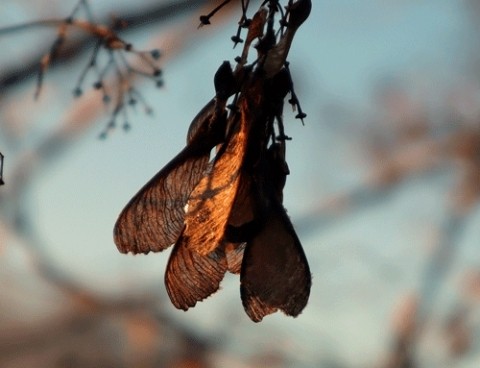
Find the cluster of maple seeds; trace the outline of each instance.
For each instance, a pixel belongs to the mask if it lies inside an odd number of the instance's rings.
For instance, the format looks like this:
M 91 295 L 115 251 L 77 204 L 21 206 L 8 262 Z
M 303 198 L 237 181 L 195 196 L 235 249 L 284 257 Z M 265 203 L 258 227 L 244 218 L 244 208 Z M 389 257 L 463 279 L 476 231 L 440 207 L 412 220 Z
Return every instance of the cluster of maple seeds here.
M 243 41 L 240 37 L 242 28 L 248 29 L 242 53 L 233 70 L 229 61 L 223 62 L 214 77 L 215 95 L 191 122 L 187 135 L 187 144 L 180 153 L 164 166 L 129 202 L 119 216 L 114 229 L 114 240 L 120 252 L 137 254 L 162 251 L 173 244 L 165 275 L 165 283 L 168 294 L 174 306 L 180 309 L 187 310 L 217 291 L 226 271 L 240 275 L 240 294 L 245 311 L 252 321 L 259 322 L 265 316 L 279 310 L 290 316 L 298 316 L 308 302 L 311 284 L 311 277 L 307 260 L 297 235 L 283 205 L 283 190 L 289 170 L 286 160 L 285 143 L 290 138 L 285 135 L 283 124 L 283 106 L 286 95 L 291 92 L 290 102 L 299 110 L 297 117 L 305 118 L 293 89 L 293 83 L 286 59 L 294 34 L 310 13 L 311 0 L 289 1 L 286 11 L 282 12 L 278 1 L 265 1 L 251 20 L 247 18 L 248 1 L 242 1 L 243 12 L 237 34 L 232 38 L 235 44 Z M 248 65 L 248 55 L 251 43 L 257 39 L 255 60 Z M 207 24 L 220 6 L 208 15 L 201 17 L 202 24 Z M 278 11 L 281 15 L 280 28 L 275 28 Z

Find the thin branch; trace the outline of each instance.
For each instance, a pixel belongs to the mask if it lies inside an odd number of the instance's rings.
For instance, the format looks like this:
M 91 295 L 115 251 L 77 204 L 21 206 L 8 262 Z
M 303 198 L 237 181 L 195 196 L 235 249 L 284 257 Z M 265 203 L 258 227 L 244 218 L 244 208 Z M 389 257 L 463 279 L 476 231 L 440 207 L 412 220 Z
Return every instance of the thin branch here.
M 3 170 L 4 160 L 4 156 L 0 151 L 0 185 L 4 185 L 5 184 L 3 178 Z
M 185 0 L 181 1 L 172 1 L 168 3 L 156 4 L 150 8 L 124 14 L 120 14 L 116 17 L 121 20 L 129 26 L 121 31 L 127 33 L 142 27 L 146 27 L 154 23 L 160 23 L 164 21 L 169 20 L 173 17 L 180 16 L 193 11 L 208 2 L 207 0 Z M 27 81 L 36 75 L 39 60 L 43 57 L 43 53 L 32 56 L 29 62 L 27 61 L 21 64 L 15 63 L 9 68 L 2 68 L 3 72 L 0 76 L 0 89 L 4 95 L 9 89 Z M 77 40 L 69 42 L 63 46 L 56 56 L 56 60 L 51 64 L 50 68 L 54 68 L 59 64 L 63 64 L 77 59 L 77 57 L 91 48 L 96 42 L 89 36 L 84 36 Z M 47 20 L 32 22 L 26 24 L 28 28 L 42 26 L 54 26 L 65 20 Z M 5 28 L 5 32 L 16 32 L 25 29 L 25 24 Z M 109 24 L 109 19 L 98 20 L 98 24 Z M 0 28 L 0 34 L 4 30 Z

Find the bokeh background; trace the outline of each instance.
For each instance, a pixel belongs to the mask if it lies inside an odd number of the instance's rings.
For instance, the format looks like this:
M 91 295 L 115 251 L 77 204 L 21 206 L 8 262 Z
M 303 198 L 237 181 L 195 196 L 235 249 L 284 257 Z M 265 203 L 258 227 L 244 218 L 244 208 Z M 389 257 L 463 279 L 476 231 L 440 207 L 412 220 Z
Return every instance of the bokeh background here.
M 223 60 L 232 60 L 240 52 L 230 42 L 240 15 L 237 1 L 214 17 L 212 26 L 197 29 L 199 15 L 207 13 L 221 1 L 124 0 L 90 0 L 91 10 L 98 22 L 108 22 L 112 14 L 123 19 L 136 14 L 138 22 L 119 34 L 138 49 L 160 48 L 165 87 L 159 89 L 148 79 L 134 82 L 153 109 L 153 114 L 129 110 L 130 130 L 114 129 L 104 141 L 98 139 L 112 116 L 98 91 L 88 89 L 76 100 L 72 92 L 92 50 L 74 50 L 47 71 L 39 98 L 35 101 L 36 73 L 32 68 L 50 48 L 58 31 L 53 27 L 28 28 L 14 32 L 0 32 L 0 150 L 5 156 L 3 176 L 6 184 L 0 188 L 0 367 L 349 367 L 480 367 L 480 138 L 480 2 L 476 0 L 362 0 L 314 0 L 312 13 L 297 35 L 289 57 L 297 94 L 308 117 L 303 127 L 288 107 L 285 112 L 286 132 L 289 136 L 287 158 L 291 172 L 284 192 L 285 205 L 305 249 L 314 279 L 309 305 L 296 320 L 277 313 L 254 325 L 241 306 L 238 276 L 226 275 L 221 290 L 186 313 L 171 306 L 162 281 L 168 252 L 143 256 L 120 255 L 112 240 L 112 228 L 119 213 L 131 196 L 183 147 L 187 125 L 214 93 L 213 74 Z M 78 1 L 74 0 L 1 0 L 0 5 L 0 28 L 40 19 L 65 18 Z M 73 32 L 66 42 L 83 41 L 87 35 Z M 252 1 L 250 13 L 256 10 L 259 2 Z

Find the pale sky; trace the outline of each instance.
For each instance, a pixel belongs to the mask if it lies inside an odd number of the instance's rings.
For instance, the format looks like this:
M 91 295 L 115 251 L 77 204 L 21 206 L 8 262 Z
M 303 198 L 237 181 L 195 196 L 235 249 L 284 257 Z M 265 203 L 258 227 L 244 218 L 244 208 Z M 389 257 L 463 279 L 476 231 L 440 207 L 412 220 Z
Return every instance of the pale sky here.
M 293 223 L 323 198 L 341 189 L 353 187 L 361 181 L 365 162 L 321 112 L 326 105 L 342 103 L 348 111 L 358 112 L 351 126 L 366 124 L 372 111 L 375 88 L 384 79 L 397 78 L 414 90 L 434 86 L 439 91 L 464 76 L 463 62 L 472 36 L 463 2 L 456 0 L 405 1 L 357 0 L 316 0 L 309 20 L 299 30 L 289 58 L 302 107 L 308 115 L 305 127 L 286 113 L 286 133 L 294 138 L 287 146 L 287 158 L 291 171 L 284 194 L 286 207 Z M 117 293 L 146 287 L 164 295 L 163 274 L 169 252 L 133 257 L 118 254 L 112 239 L 112 229 L 117 216 L 132 195 L 183 147 L 186 131 L 191 120 L 213 94 L 213 74 L 223 60 L 232 60 L 237 54 L 229 39 L 236 29 L 235 19 L 217 34 L 200 40 L 165 67 L 165 89 L 159 90 L 146 83 L 139 85 L 156 112 L 153 117 L 130 113 L 132 129 L 128 134 L 118 130 L 105 141 L 95 139 L 108 120 L 108 114 L 100 117 L 95 127 L 39 176 L 30 194 L 39 231 L 59 264 L 95 291 Z M 317 348 L 320 341 L 331 350 L 332 355 L 350 364 L 361 355 L 366 365 L 385 348 L 386 324 L 396 297 L 403 290 L 415 287 L 422 261 L 420 256 L 410 263 L 409 253 L 424 234 L 418 219 L 441 222 L 444 211 L 444 196 L 448 179 L 442 177 L 430 182 L 414 183 L 401 189 L 395 196 L 359 215 L 336 224 L 327 230 L 300 234 L 314 279 L 310 302 L 304 313 L 296 320 L 279 315 L 266 318 L 262 329 L 245 323 L 236 277 L 228 277 L 220 291 L 187 313 L 171 310 L 171 317 L 194 325 L 206 335 L 226 327 L 232 314 L 237 318 L 237 327 L 227 344 L 232 351 L 254 349 L 263 337 L 274 336 L 289 349 L 301 349 L 305 368 L 322 353 Z M 68 91 L 74 88 L 80 69 L 68 68 L 46 74 L 46 83 L 55 82 L 62 86 L 52 92 L 59 104 L 42 106 L 42 100 L 35 103 L 39 112 L 31 116 L 31 143 L 61 119 L 63 108 L 73 103 Z M 29 1 L 3 0 L 0 6 L 0 18 L 11 24 L 33 18 L 26 5 Z M 389 280 L 383 280 L 362 256 L 373 253 L 400 271 Z M 0 46 L 13 51 L 35 45 L 34 35 L 17 35 L 14 41 L 0 39 Z M 148 43 L 148 35 L 139 33 L 126 36 L 131 43 Z M 19 90 L 19 99 L 34 93 L 33 83 Z M 94 7 L 109 9 L 108 5 L 119 1 L 97 0 Z M 465 242 L 469 244 L 479 235 L 469 230 Z M 58 1 L 67 12 L 75 1 Z M 1 53 L 0 62 L 12 63 L 8 53 Z M 414 220 L 405 215 L 419 207 Z M 9 170 L 7 165 L 3 173 L 7 182 Z M 374 303 L 376 292 L 383 296 Z M 159 32 L 158 28 L 150 27 L 151 32 Z

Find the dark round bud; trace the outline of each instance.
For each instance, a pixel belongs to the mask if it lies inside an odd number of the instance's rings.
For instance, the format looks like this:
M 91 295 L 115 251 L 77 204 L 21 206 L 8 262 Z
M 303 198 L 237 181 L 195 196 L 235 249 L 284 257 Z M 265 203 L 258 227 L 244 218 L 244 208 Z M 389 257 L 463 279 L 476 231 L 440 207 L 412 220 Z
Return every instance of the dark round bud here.
M 160 58 L 161 57 L 161 53 L 160 50 L 156 49 L 155 50 L 151 50 L 150 53 L 151 57 L 155 59 L 156 60 Z
M 307 114 L 306 114 L 303 112 L 299 112 L 295 117 L 297 119 L 301 119 L 302 121 L 305 117 L 306 119 Z
M 199 19 L 201 23 L 201 25 L 207 25 L 211 24 L 209 20 L 210 18 L 209 16 L 203 15 L 199 17 Z
M 243 42 L 243 38 L 242 40 L 239 36 L 235 35 L 231 37 L 231 40 L 236 44 L 241 43 Z

